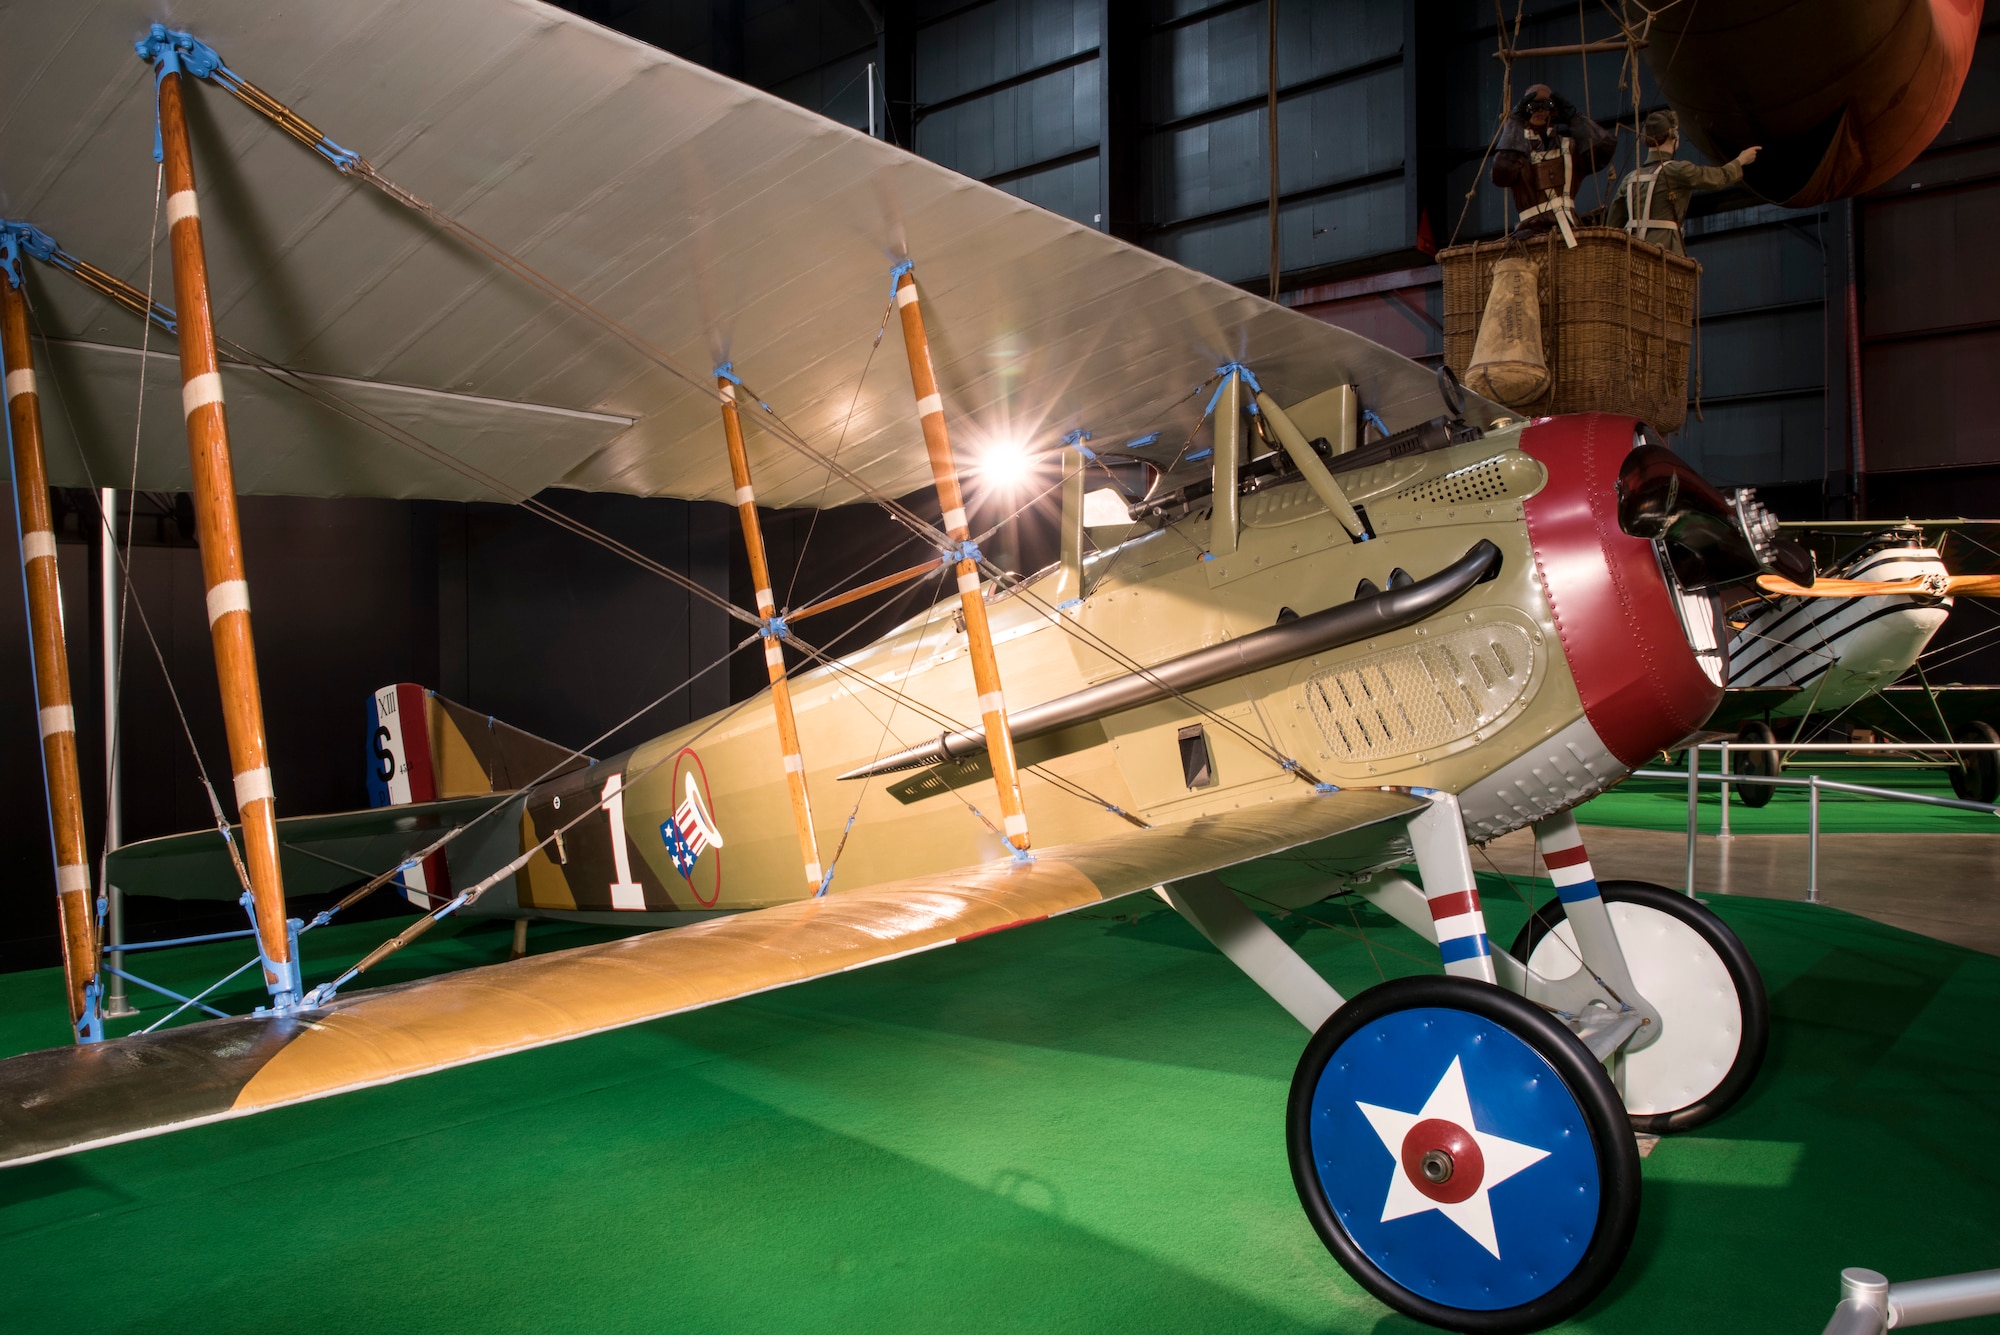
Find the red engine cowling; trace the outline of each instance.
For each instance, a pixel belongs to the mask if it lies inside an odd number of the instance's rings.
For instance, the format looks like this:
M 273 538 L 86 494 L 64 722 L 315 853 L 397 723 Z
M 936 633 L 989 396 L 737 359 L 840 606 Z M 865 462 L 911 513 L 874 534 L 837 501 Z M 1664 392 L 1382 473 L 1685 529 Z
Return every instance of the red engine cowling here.
M 1629 535 L 1620 526 L 1617 485 L 1622 465 L 1633 450 L 1638 423 L 1632 418 L 1600 413 L 1541 419 L 1522 432 L 1520 449 L 1546 466 L 1549 482 L 1525 504 L 1526 521 L 1539 576 L 1550 603 L 1562 646 L 1591 725 L 1610 752 L 1630 768 L 1679 743 L 1700 728 L 1723 698 L 1719 657 L 1706 669 L 1696 645 L 1692 637 L 1709 638 L 1717 627 L 1698 629 L 1688 618 L 1688 605 L 1708 603 L 1677 588 L 1651 540 Z

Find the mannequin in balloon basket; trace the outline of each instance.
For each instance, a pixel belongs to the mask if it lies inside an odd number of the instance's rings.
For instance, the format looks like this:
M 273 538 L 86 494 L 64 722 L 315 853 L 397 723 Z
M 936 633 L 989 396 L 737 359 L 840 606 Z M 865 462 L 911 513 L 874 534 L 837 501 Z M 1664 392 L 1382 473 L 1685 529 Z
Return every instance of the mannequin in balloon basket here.
M 1617 135 L 1579 112 L 1545 83 L 1531 86 L 1503 126 L 1496 144 L 1490 173 L 1493 185 L 1510 191 L 1520 219 L 1515 235 L 1539 235 L 1558 230 L 1567 246 L 1574 247 L 1578 220 L 1575 197 L 1583 181 L 1612 162 Z
M 1721 166 L 1707 166 L 1675 159 L 1680 143 L 1677 114 L 1668 109 L 1650 114 L 1641 125 L 1641 136 L 1648 148 L 1645 165 L 1628 176 L 1610 204 L 1606 225 L 1622 229 L 1675 255 L 1685 254 L 1681 229 L 1694 193 L 1728 188 L 1742 182 L 1745 167 L 1754 163 L 1761 149 L 1756 145 L 1745 149 Z

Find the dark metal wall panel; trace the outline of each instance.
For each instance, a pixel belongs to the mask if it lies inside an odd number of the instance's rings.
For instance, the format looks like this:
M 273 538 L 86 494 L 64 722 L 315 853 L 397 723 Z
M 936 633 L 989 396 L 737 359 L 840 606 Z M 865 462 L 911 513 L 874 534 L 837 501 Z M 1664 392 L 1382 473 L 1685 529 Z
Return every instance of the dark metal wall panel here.
M 830 4 L 822 0 L 741 0 L 745 82 L 774 91 L 828 64 L 865 50 L 872 52 L 875 36 L 873 26 L 861 4 L 853 2 Z M 817 106 L 808 100 L 801 105 Z
M 1100 198 L 1101 182 L 1096 157 L 1093 153 L 1086 157 L 1014 176 L 997 183 L 999 188 L 1055 213 L 1094 226 L 1099 224 L 1102 206 Z
M 872 45 L 770 86 L 771 92 L 853 128 L 866 130 L 868 124 L 868 89 L 867 66 L 876 56 Z
M 917 124 L 917 152 L 972 177 L 983 180 L 1096 147 L 1100 115 L 1097 61 L 1092 60 L 922 115 Z
M 1758 395 L 1811 393 L 1817 397 L 1825 384 L 1825 349 L 1821 310 L 1815 307 L 1749 311 L 1735 316 L 1703 321 L 1698 334 L 1701 373 L 1698 388 L 1702 399 L 1720 401 Z
M 1862 274 L 1867 296 L 1863 328 L 1868 339 L 1909 335 L 2000 322 L 2000 206 L 2000 188 L 1989 184 L 1869 201 L 1863 214 L 1866 243 Z
M 1676 445 L 1711 479 L 1723 485 L 1784 486 L 1819 482 L 1826 474 L 1829 451 L 1845 448 L 1829 436 L 1827 396 L 1829 348 L 1825 301 L 1827 281 L 1822 212 L 1759 205 L 1691 219 L 1686 234 L 1689 255 L 1703 265 L 1690 392 L 1701 407 L 1678 434 Z
M 1095 156 L 1102 129 L 1102 95 L 1098 52 L 1101 0 L 989 0 L 972 6 L 940 6 L 921 12 L 914 47 L 912 82 L 918 105 L 914 147 L 924 156 L 1079 221 L 1095 225 L 1102 214 Z
M 1401 3 L 1370 0 L 1350 6 L 1279 5 L 1279 126 L 1280 256 L 1285 270 L 1307 270 L 1407 246 L 1414 231 L 1401 181 L 1407 112 L 1402 71 L 1403 10 Z M 1145 137 L 1145 214 L 1155 248 L 1183 262 L 1237 282 L 1269 272 L 1269 232 L 1265 207 L 1271 193 L 1267 96 L 1269 11 L 1261 3 L 1210 10 L 1154 33 L 1147 110 L 1157 129 Z
M 1768 206 L 1697 220 L 1689 226 L 1689 253 L 1703 265 L 1699 291 L 1701 312 L 1704 319 L 1750 310 L 1807 303 L 1819 306 L 1823 301 L 1826 278 L 1820 210 L 1789 210 Z
M 1767 487 L 1794 482 L 1817 482 L 1823 475 L 1828 445 L 1822 395 L 1817 388 L 1795 397 L 1779 397 L 1704 406 L 1702 419 L 1691 418 L 1676 442 L 1680 452 L 1713 483 L 1726 487 L 1749 485 Z
M 1098 47 L 1100 7 L 1096 0 L 989 0 L 971 8 L 952 7 L 944 18 L 920 22 L 916 46 L 915 94 L 922 107 L 960 97 Z
M 2000 421 L 1992 412 L 2000 354 L 2000 330 L 1988 329 L 1947 339 L 1897 342 L 1868 348 L 1864 362 L 1865 428 L 1870 470 L 1887 470 L 1951 467 L 2000 462 Z
M 1390 179 L 1287 204 L 1280 208 L 1281 253 L 1287 268 L 1304 268 L 1337 263 L 1392 248 L 1407 235 L 1406 202 L 1400 179 Z M 1267 271 L 1268 223 L 1262 207 L 1248 213 L 1165 232 L 1153 238 L 1153 248 L 1181 263 L 1233 281 L 1248 282 Z
M 1279 110 L 1280 190 L 1285 195 L 1401 167 L 1402 71 L 1394 66 L 1303 94 L 1281 96 Z M 1262 103 L 1244 112 L 1153 134 L 1148 145 L 1151 215 L 1156 225 L 1169 226 L 1177 221 L 1268 199 L 1267 115 Z

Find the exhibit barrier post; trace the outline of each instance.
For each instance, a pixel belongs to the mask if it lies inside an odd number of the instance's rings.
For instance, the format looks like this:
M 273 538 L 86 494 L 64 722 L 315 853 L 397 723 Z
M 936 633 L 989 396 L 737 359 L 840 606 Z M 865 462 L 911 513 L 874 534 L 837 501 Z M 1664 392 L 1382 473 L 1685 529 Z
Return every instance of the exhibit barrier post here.
M 1820 794 L 1821 782 L 1818 774 L 1814 774 L 1809 777 L 1808 859 L 1807 868 L 1807 902 L 1818 902 L 1817 874 L 1819 857 L 1820 809 Z
M 1731 745 L 1726 741 L 1720 744 L 1720 787 L 1721 803 L 1720 824 L 1717 838 L 1723 839 L 1731 839 L 1730 814 L 1731 790 L 1730 776 L 1731 772 Z
M 98 491 L 102 518 L 102 546 L 99 567 L 101 670 L 104 757 L 106 777 L 106 809 L 102 847 L 107 856 L 122 844 L 122 786 L 119 727 L 119 667 L 118 492 L 111 487 Z M 111 970 L 103 1012 L 107 1018 L 126 1018 L 139 1013 L 130 1001 L 123 973 L 125 936 L 123 892 L 106 877 L 100 892 L 106 902 L 106 930 L 107 962 Z
M 1687 749 L 1687 844 L 1684 879 L 1685 894 L 1694 896 L 1696 888 L 1696 843 L 1698 832 L 1699 746 L 1690 744 Z

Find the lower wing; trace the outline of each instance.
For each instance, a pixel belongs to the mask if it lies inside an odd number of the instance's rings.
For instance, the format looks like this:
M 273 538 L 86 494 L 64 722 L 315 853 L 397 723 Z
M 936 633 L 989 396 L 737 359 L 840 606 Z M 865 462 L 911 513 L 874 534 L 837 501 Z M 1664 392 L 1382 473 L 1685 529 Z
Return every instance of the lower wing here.
M 1157 885 L 1283 853 L 1372 827 L 1379 828 L 1386 856 L 1422 799 L 1382 790 L 1355 790 L 1308 797 L 1048 850 L 1029 862 L 1001 862 L 916 878 L 339 998 L 324 1008 L 285 1016 L 236 1017 L 90 1045 L 46 1050 L 0 1061 L 0 1166 L 33 1161 L 382 1084 L 696 1009 L 1023 925 Z

